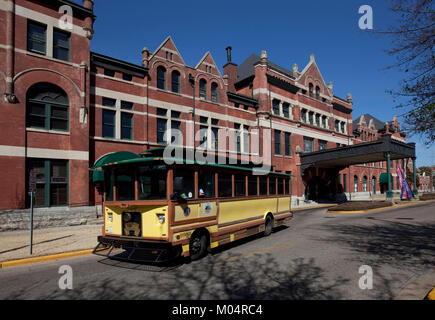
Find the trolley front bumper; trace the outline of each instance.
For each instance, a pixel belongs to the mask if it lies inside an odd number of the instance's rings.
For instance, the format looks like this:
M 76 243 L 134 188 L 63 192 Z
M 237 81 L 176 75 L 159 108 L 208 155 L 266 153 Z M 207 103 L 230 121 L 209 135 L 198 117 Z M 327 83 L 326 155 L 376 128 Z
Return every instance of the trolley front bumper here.
M 158 263 L 167 262 L 175 259 L 181 255 L 181 246 L 172 246 L 171 243 L 164 241 L 157 241 L 125 238 L 106 236 L 98 236 L 98 244 L 93 251 L 94 254 L 114 259 L 135 262 L 145 262 Z M 116 249 L 124 249 L 122 251 Z

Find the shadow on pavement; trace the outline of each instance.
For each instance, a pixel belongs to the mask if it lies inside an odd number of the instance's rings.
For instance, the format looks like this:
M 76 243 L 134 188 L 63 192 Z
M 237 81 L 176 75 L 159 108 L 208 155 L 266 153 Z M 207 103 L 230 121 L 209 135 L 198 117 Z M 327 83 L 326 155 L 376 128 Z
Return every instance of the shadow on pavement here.
M 30 288 L 44 293 L 39 295 L 38 299 L 152 299 L 172 300 L 183 299 L 189 300 L 208 299 L 256 299 L 260 300 L 279 299 L 338 299 L 343 298 L 340 291 L 340 287 L 349 281 L 341 278 L 335 280 L 328 278 L 322 268 L 316 265 L 315 259 L 296 259 L 278 263 L 270 254 L 256 254 L 252 256 L 231 261 L 221 261 L 210 255 L 201 260 L 187 264 L 182 265 L 178 268 L 162 273 L 123 269 L 107 269 L 98 274 L 79 277 L 75 276 L 73 290 L 59 290 L 56 281 L 40 284 L 38 289 Z M 10 293 L 6 299 L 26 299 L 29 295 L 34 296 L 29 289 Z
M 331 235 L 318 240 L 343 244 L 355 252 L 363 254 L 368 258 L 367 264 L 377 265 L 381 264 L 414 266 L 419 265 L 425 268 L 431 268 L 435 266 L 435 224 L 420 225 L 403 223 L 395 221 L 381 220 L 374 218 L 370 218 L 383 224 L 363 225 L 332 225 L 330 224 L 326 227 Z

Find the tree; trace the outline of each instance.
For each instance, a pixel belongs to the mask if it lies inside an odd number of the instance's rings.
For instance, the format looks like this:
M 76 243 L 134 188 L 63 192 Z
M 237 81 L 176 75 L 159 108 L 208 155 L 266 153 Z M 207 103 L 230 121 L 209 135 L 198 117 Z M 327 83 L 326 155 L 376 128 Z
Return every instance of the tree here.
M 414 183 L 413 176 L 413 172 L 411 170 L 407 170 L 406 173 L 406 180 L 407 182 L 410 187 L 412 191 Z M 420 180 L 418 175 L 416 175 L 416 183 L 417 189 L 420 185 Z
M 432 168 L 427 166 L 423 166 L 418 168 L 420 174 L 422 175 L 424 172 L 426 177 L 430 177 L 430 181 L 432 182 L 432 186 L 435 187 L 435 180 L 432 176 L 431 178 L 432 172 Z M 430 186 L 430 183 L 429 184 Z
M 397 107 L 402 109 L 405 127 L 410 132 L 421 136 L 426 145 L 432 144 L 435 140 L 435 56 L 434 52 L 435 42 L 435 13 L 432 0 L 391 0 L 391 9 L 400 20 L 399 24 L 379 33 L 387 34 L 393 37 L 392 48 L 386 51 L 397 59 L 395 63 L 385 69 L 397 68 L 405 72 L 405 76 L 400 85 L 400 89 L 395 91 L 389 91 L 399 103 Z
M 422 166 L 418 168 L 419 173 L 421 174 L 425 173 L 425 175 L 430 177 L 432 173 L 432 171 L 431 167 L 423 166 Z

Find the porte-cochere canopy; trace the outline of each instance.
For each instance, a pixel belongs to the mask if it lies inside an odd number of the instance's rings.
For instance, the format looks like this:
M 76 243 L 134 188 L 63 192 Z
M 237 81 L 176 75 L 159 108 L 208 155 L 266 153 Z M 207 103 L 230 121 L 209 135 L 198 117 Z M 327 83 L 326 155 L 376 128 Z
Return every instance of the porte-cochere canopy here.
M 392 139 L 390 135 L 384 135 L 377 141 L 363 143 L 342 147 L 314 152 L 301 154 L 301 172 L 312 166 L 320 168 L 332 168 L 340 170 L 352 165 L 374 162 L 379 162 L 389 160 L 393 160 L 407 158 L 415 158 L 415 143 L 405 143 Z
M 405 143 L 392 139 L 391 135 L 386 134 L 376 141 L 358 144 L 337 148 L 302 154 L 301 155 L 301 174 L 303 175 L 306 169 L 312 167 L 316 168 L 329 169 L 336 172 L 352 165 L 376 162 L 387 161 L 386 183 L 388 184 L 387 198 L 392 198 L 392 194 L 391 190 L 392 182 L 390 170 L 390 164 L 391 160 L 409 158 L 413 158 L 414 194 L 417 194 L 416 179 L 415 156 L 415 143 Z

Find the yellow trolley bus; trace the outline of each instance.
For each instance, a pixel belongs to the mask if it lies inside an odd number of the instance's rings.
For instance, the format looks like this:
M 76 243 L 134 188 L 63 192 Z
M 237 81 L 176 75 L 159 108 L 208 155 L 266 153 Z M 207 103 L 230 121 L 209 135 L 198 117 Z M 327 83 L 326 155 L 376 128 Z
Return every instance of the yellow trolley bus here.
M 171 260 L 181 255 L 196 260 L 202 257 L 212 248 L 258 233 L 271 234 L 273 228 L 289 222 L 292 216 L 291 207 L 291 175 L 274 172 L 265 172 L 261 175 L 255 174 L 251 166 L 202 163 L 180 159 L 168 159 L 156 154 L 156 148 L 143 154 L 117 158 L 115 162 L 100 161 L 92 169 L 104 176 L 104 200 L 103 204 L 104 224 L 95 252 L 104 247 L 111 250 L 106 255 L 110 257 L 113 248 L 124 248 L 122 257 L 127 260 L 136 261 L 159 262 Z

